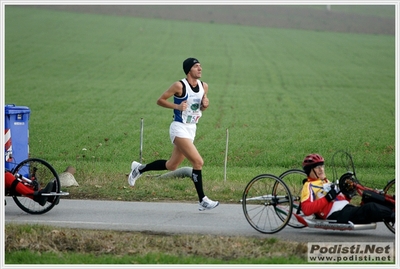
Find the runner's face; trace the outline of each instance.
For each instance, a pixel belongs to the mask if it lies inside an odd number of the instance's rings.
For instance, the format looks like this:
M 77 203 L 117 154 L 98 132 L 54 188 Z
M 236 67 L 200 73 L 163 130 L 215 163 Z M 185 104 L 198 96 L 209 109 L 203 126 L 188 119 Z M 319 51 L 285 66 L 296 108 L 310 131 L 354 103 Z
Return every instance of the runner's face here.
M 201 63 L 195 63 L 197 64 L 193 65 L 189 73 L 190 76 L 196 79 L 197 79 L 201 78 L 202 72 L 202 68 L 200 64 Z
M 320 165 L 316 167 L 311 170 L 310 176 L 313 178 L 317 179 L 319 179 L 317 178 L 322 179 L 326 178 L 324 167 L 324 165 Z

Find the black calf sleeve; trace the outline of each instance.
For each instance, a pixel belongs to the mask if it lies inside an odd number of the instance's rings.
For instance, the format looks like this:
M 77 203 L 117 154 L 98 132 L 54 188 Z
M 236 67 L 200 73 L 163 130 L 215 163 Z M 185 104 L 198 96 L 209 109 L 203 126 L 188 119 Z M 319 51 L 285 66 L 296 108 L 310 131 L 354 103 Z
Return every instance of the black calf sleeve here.
M 157 160 L 145 165 L 144 166 L 143 168 L 139 168 L 139 172 L 142 173 L 149 171 L 156 171 L 163 170 L 167 170 L 166 165 L 167 160 Z
M 201 170 L 197 170 L 193 169 L 192 174 L 192 179 L 194 183 L 199 199 L 199 202 L 201 202 L 204 196 L 205 196 L 203 191 L 202 178 L 202 172 Z

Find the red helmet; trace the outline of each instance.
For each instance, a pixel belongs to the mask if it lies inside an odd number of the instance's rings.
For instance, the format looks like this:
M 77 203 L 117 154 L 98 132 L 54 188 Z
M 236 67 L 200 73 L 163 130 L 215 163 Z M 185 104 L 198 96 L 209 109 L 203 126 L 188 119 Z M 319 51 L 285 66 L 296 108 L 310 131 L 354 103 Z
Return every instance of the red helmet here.
M 305 168 L 311 169 L 319 165 L 323 165 L 324 163 L 324 159 L 321 155 L 317 154 L 308 154 L 304 159 L 302 165 L 303 169 L 307 169 Z

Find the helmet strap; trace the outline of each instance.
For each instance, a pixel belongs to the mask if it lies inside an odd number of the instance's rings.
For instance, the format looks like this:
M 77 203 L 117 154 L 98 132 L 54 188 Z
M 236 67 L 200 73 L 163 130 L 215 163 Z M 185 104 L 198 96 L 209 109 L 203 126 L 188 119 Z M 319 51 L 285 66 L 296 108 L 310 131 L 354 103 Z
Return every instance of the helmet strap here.
M 316 176 L 317 179 L 319 179 L 319 178 L 316 172 L 315 173 L 315 168 L 312 168 L 312 172 L 313 171 L 315 176 Z

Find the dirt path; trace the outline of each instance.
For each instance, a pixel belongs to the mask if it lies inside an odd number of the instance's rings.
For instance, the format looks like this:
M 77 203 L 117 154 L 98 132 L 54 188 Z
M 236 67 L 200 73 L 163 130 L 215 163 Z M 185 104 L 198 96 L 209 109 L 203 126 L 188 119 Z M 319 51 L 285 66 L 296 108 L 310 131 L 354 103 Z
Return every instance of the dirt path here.
M 333 8 L 329 11 L 325 9 L 307 8 L 303 6 L 296 6 L 290 5 L 286 6 L 266 5 L 202 5 L 198 6 L 194 5 L 181 6 L 175 5 L 166 5 L 162 6 L 158 5 L 61 5 L 53 6 L 49 5 L 39 7 L 55 10 L 123 16 L 131 16 L 149 18 L 168 19 L 226 24 L 246 25 L 253 26 L 280 28 L 302 29 L 320 31 L 374 34 L 395 35 L 395 19 L 386 18 L 341 12 L 337 11 Z

